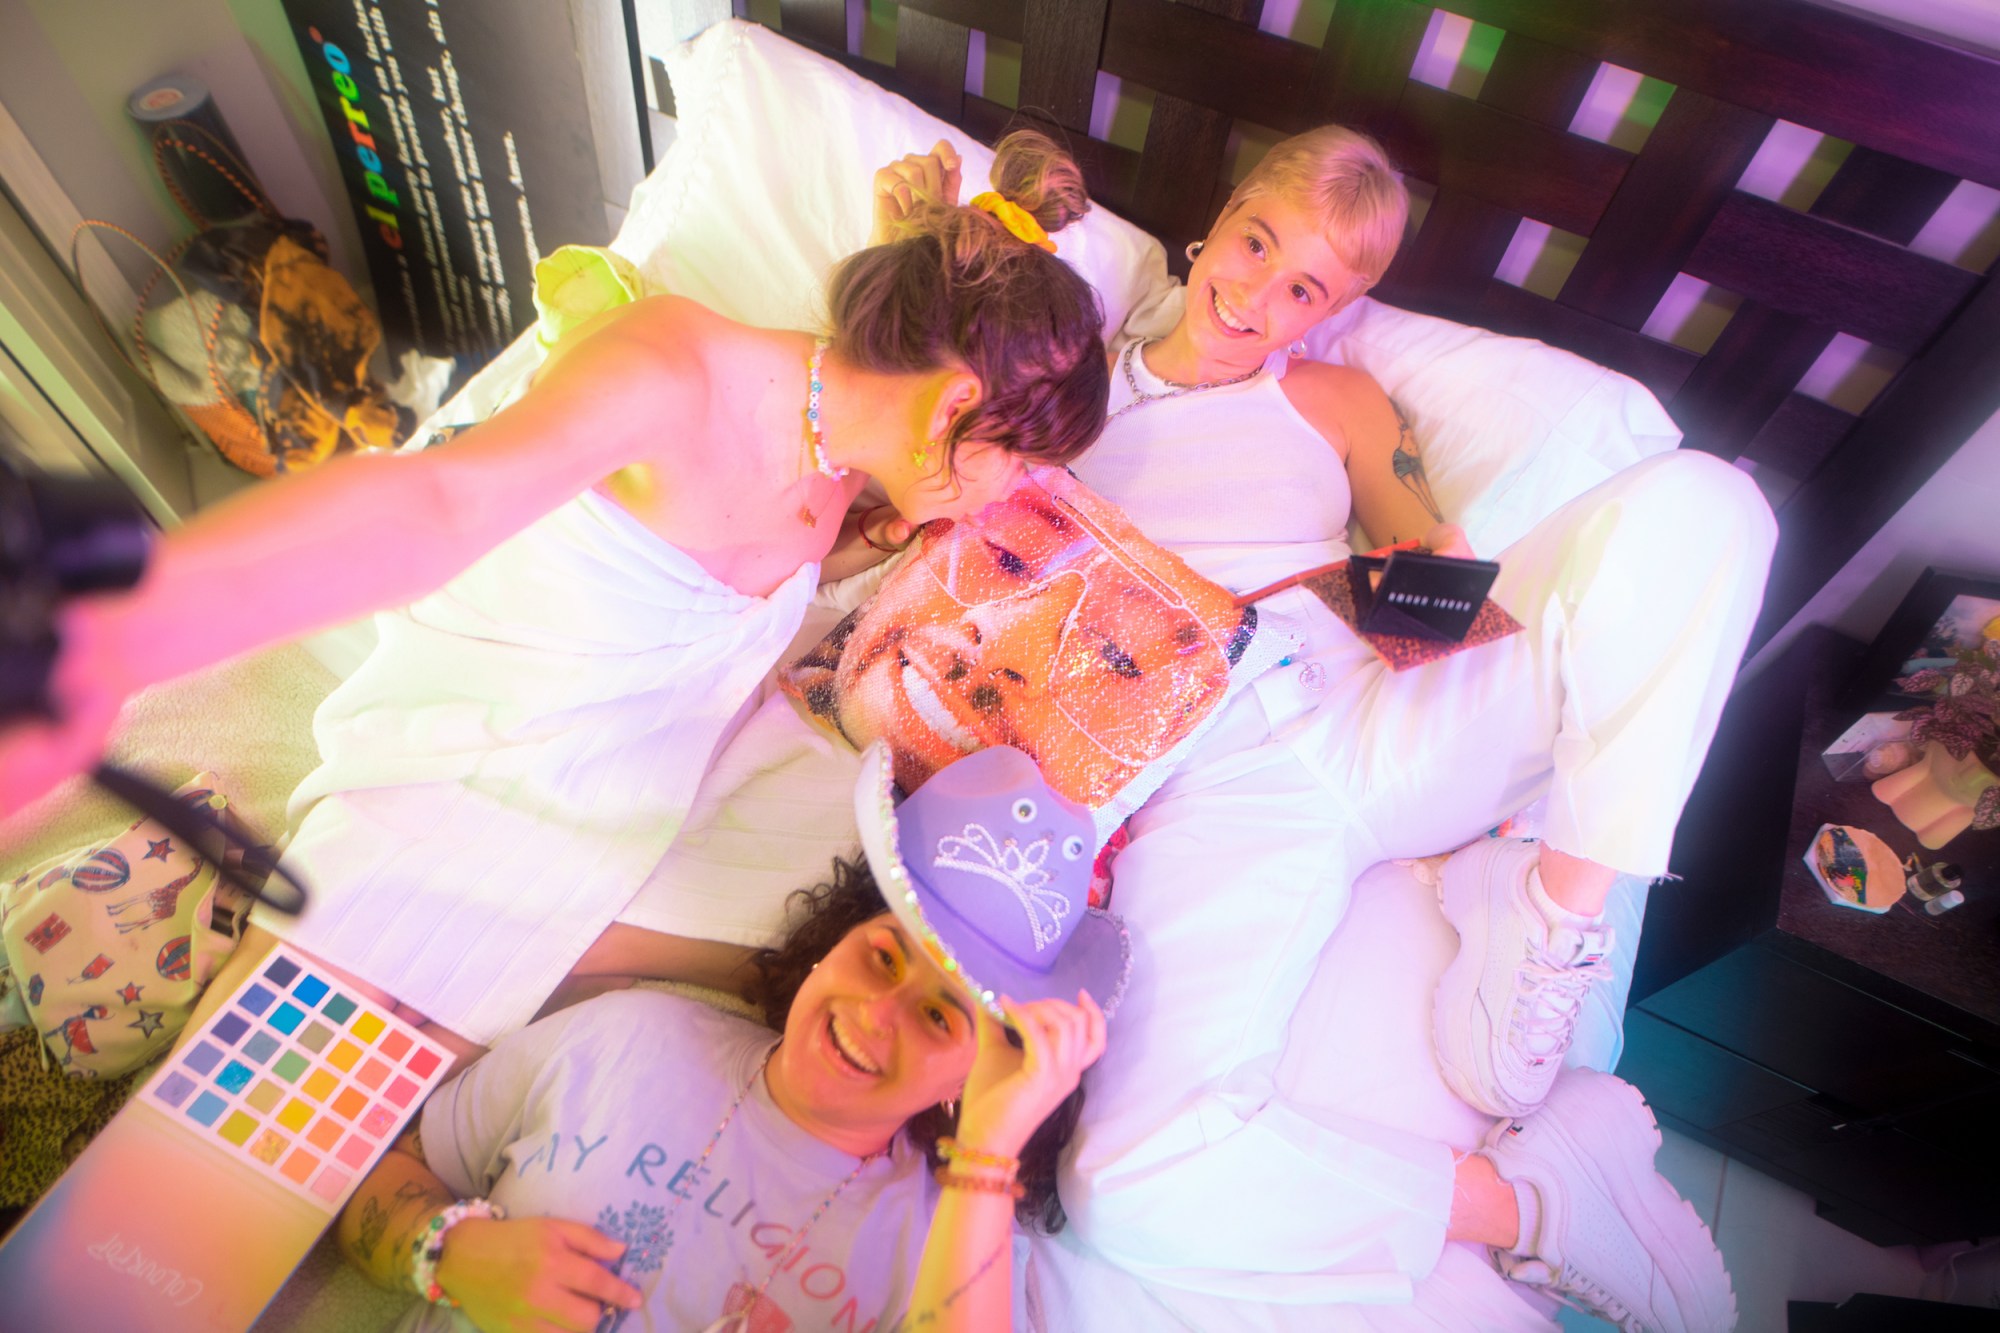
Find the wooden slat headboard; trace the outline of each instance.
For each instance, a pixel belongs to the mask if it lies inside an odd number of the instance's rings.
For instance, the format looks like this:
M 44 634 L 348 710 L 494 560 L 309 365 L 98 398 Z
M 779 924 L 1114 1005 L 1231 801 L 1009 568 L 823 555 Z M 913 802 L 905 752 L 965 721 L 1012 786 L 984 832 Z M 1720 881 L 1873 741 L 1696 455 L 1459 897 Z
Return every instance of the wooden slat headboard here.
M 782 28 L 987 141 L 1021 122 L 1061 130 L 1082 163 L 1095 197 L 1160 236 L 1176 266 L 1185 243 L 1203 234 L 1228 192 L 1226 147 L 1238 121 L 1288 133 L 1339 120 L 1376 133 L 1410 176 L 1435 188 L 1428 210 L 1376 294 L 1400 305 L 1550 342 L 1635 376 L 1664 401 L 1695 448 L 1752 460 L 1800 483 L 1780 504 L 1782 538 L 1755 644 L 1780 628 L 1984 420 L 2000 409 L 2000 286 L 1907 246 L 1962 178 L 2000 189 L 2000 60 L 1806 0 L 1442 0 L 1436 6 L 1504 33 L 1477 97 L 1458 96 L 1409 77 L 1434 7 L 1406 0 L 1339 0 L 1319 48 L 1258 30 L 1263 0 L 901 0 L 893 68 L 846 55 L 850 0 L 779 0 Z M 1852 142 L 1853 151 L 1805 212 L 1739 191 L 1741 175 L 1778 119 Z M 1663 113 L 1636 154 L 1568 131 L 1600 64 L 1608 62 L 1674 85 Z M 1839 332 L 1910 358 L 1859 418 L 1796 391 L 1798 382 Z M 1677 276 L 1684 273 L 1742 298 L 1717 341 L 1701 355 L 1640 332 Z M 1587 239 L 1573 269 L 1551 299 L 1493 276 L 1524 216 Z M 1140 152 L 1089 138 L 1099 70 L 1157 93 Z M 1019 108 L 964 93 L 972 31 L 1021 44 Z

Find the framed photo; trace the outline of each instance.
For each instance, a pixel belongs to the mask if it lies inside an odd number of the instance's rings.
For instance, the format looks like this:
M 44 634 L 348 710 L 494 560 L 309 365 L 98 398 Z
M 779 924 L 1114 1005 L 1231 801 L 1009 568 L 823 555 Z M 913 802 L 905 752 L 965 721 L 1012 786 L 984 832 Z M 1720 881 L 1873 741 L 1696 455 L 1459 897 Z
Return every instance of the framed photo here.
M 1852 681 L 1846 703 L 1867 712 L 1905 707 L 1916 697 L 1897 692 L 1895 681 L 1924 668 L 1949 666 L 1957 653 L 1978 648 L 1986 638 L 2000 638 L 2000 576 L 1985 577 L 1927 568 L 1871 645 Z

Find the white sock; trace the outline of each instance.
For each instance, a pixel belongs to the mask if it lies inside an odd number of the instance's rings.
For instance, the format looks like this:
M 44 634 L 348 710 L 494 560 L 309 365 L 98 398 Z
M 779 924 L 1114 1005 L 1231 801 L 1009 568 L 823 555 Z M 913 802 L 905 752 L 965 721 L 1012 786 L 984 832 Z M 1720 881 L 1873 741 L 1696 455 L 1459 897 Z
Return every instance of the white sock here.
M 1526 1179 L 1504 1181 L 1514 1190 L 1519 1218 L 1517 1242 L 1510 1252 L 1524 1256 L 1537 1255 L 1542 1217 L 1540 1194 Z
M 1576 913 L 1555 902 L 1547 893 L 1538 865 L 1530 868 L 1527 878 L 1527 893 L 1531 903 L 1539 910 L 1552 930 L 1556 929 L 1587 930 L 1603 924 L 1603 913 L 1588 915 Z

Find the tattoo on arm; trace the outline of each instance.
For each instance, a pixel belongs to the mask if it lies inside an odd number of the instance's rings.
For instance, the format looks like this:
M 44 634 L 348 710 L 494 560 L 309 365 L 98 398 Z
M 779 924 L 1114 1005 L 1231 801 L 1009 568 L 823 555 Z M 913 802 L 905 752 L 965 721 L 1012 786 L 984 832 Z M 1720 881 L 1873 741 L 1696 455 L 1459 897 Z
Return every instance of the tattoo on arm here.
M 1010 1252 L 1011 1245 L 1004 1243 L 992 1251 L 974 1272 L 969 1275 L 961 1284 L 945 1296 L 937 1310 L 913 1311 L 904 1317 L 889 1333 L 897 1333 L 935 1323 L 943 1310 L 948 1310 L 989 1272 L 1002 1255 Z
M 1392 454 L 1392 468 L 1397 481 L 1411 492 L 1434 522 L 1443 522 L 1443 516 L 1434 499 L 1411 427 L 1400 408 L 1395 408 L 1399 432 L 1396 446 Z
M 356 1252 L 363 1261 L 371 1261 L 390 1221 L 389 1212 L 372 1198 L 364 1200 L 356 1237 Z

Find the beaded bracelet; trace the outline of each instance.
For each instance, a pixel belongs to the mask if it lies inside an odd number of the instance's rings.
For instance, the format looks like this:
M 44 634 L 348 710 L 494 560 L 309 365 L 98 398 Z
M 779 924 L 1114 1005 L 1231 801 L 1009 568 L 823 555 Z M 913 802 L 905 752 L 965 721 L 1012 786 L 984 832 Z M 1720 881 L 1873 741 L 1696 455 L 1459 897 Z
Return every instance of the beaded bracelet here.
M 1011 1178 L 999 1178 L 956 1172 L 940 1166 L 934 1173 L 935 1178 L 944 1188 L 955 1188 L 1008 1195 L 1017 1200 L 1021 1199 L 1025 1192 L 1020 1182 Z
M 451 1228 L 467 1218 L 505 1220 L 505 1208 L 482 1198 L 473 1198 L 451 1204 L 432 1216 L 427 1224 L 411 1242 L 411 1280 L 415 1291 L 431 1304 L 457 1308 L 459 1303 L 446 1294 L 436 1281 L 436 1270 L 442 1255 L 445 1236 Z
M 1005 1171 L 1010 1176 L 1019 1171 L 1019 1158 L 987 1153 L 965 1147 L 953 1137 L 946 1136 L 939 1139 L 937 1145 L 938 1154 L 946 1162 Z

